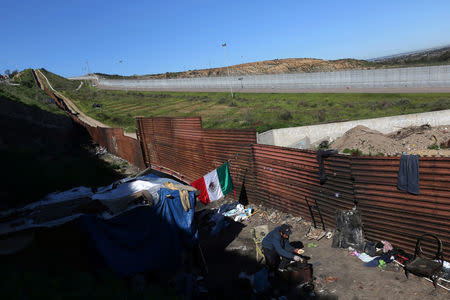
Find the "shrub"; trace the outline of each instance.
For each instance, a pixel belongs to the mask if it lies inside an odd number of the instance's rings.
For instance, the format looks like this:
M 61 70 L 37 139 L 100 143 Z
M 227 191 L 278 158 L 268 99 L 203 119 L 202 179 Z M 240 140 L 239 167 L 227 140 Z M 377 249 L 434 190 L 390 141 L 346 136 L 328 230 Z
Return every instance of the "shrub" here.
M 376 110 L 383 110 L 389 108 L 393 106 L 392 100 L 383 100 L 381 101 L 374 101 L 370 103 L 370 106 L 371 110 L 375 111 Z
M 353 149 L 345 148 L 343 151 L 343 153 L 345 153 L 349 154 L 353 156 L 360 156 L 362 155 L 362 151 L 358 149 Z
M 225 98 L 224 97 L 220 98 L 217 102 L 219 104 L 225 104 L 229 101 Z
M 282 120 L 283 120 L 287 121 L 292 119 L 293 117 L 290 111 L 286 110 L 284 111 L 283 111 L 279 114 L 279 118 Z
M 325 109 L 321 109 L 317 111 L 316 112 L 315 116 L 318 121 L 320 122 L 324 122 L 326 119 L 326 111 Z
M 298 102 L 297 105 L 299 107 L 306 106 L 306 102 L 302 100 Z
M 439 148 L 440 150 L 439 145 L 435 144 L 433 145 L 431 145 L 427 147 L 428 149 L 433 150 L 439 150 Z
M 446 98 L 441 98 L 434 101 L 430 104 L 430 108 L 432 111 L 436 111 L 441 110 L 450 109 L 450 99 Z

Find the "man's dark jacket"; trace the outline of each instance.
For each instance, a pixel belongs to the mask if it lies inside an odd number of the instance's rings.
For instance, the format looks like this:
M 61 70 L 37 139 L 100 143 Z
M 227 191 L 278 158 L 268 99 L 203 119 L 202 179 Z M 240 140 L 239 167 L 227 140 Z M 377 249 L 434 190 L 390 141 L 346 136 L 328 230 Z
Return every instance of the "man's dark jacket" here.
M 289 240 L 284 238 L 280 235 L 280 227 L 277 227 L 269 233 L 263 240 L 262 243 L 262 247 L 270 250 L 274 250 L 281 256 L 291 260 L 294 258 L 294 253 L 292 252 L 296 249 L 289 244 Z

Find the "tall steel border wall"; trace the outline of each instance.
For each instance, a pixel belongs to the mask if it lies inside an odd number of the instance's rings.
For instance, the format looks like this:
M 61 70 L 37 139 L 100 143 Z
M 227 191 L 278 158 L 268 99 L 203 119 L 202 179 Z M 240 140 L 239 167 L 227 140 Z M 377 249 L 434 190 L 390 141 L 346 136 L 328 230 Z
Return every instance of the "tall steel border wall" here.
M 220 89 L 225 90 L 231 87 L 235 90 L 247 90 L 270 89 L 289 90 L 346 89 L 370 89 L 393 88 L 446 88 L 450 87 L 450 65 L 437 66 L 404 68 L 338 71 L 332 72 L 321 72 L 286 74 L 262 75 L 221 77 L 211 77 L 168 79 L 124 80 L 99 79 L 100 86 L 107 88 L 152 89 L 174 90 L 181 89 Z

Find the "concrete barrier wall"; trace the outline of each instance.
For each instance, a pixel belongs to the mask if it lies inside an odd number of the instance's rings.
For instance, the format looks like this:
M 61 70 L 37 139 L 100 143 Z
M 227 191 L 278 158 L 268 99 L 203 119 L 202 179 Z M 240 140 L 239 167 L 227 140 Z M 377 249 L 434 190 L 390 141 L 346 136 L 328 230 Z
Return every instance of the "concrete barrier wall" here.
M 119 80 L 100 79 L 99 84 L 106 88 L 152 89 L 229 89 L 230 85 L 236 90 L 275 89 L 293 90 L 304 89 L 360 89 L 383 88 L 443 88 L 450 87 L 450 65 L 440 66 L 384 69 L 362 70 L 351 70 L 345 71 L 265 75 L 219 77 L 186 78 L 176 79 Z
M 277 129 L 258 134 L 258 143 L 263 144 L 298 148 L 302 148 L 309 143 L 314 143 L 328 137 L 334 140 L 342 135 L 347 131 L 359 125 L 363 125 L 372 129 L 377 130 L 384 134 L 389 133 L 404 127 L 413 126 L 417 126 L 425 124 L 430 124 L 431 126 L 450 125 L 450 110 L 439 111 L 423 113 L 403 115 L 388 117 L 342 122 L 308 126 Z

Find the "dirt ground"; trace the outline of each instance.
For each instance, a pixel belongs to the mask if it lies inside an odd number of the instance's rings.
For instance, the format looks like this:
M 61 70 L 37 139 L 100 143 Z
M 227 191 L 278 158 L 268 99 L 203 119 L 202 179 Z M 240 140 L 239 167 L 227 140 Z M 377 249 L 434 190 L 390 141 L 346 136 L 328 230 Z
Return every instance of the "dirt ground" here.
M 450 125 L 433 127 L 425 125 L 419 126 L 414 126 L 397 130 L 388 134 L 383 134 L 377 131 L 361 125 L 355 127 L 348 131 L 341 137 L 337 139 L 331 144 L 331 148 L 339 150 L 341 153 L 346 149 L 357 149 L 361 150 L 363 154 L 379 155 L 383 154 L 389 156 L 396 155 L 400 155 L 404 152 L 411 154 L 443 156 L 450 156 Z
M 263 267 L 256 262 L 256 250 L 251 236 L 250 229 L 256 226 L 266 224 L 272 229 L 285 221 L 294 227 L 290 242 L 301 241 L 305 246 L 305 255 L 311 258 L 309 262 L 313 264 L 313 270 L 315 279 L 315 291 L 318 299 L 450 299 L 450 293 L 439 287 L 435 290 L 431 283 L 422 278 L 411 275 L 407 280 L 402 269 L 394 263 L 388 264 L 387 270 L 367 267 L 356 257 L 350 255 L 347 249 L 331 248 L 332 239 L 323 238 L 319 241 L 308 240 L 305 236 L 310 226 L 310 222 L 306 222 L 300 218 L 271 209 L 260 206 L 253 206 L 257 213 L 241 223 L 234 223 L 215 236 L 210 236 L 200 229 L 200 240 L 209 269 L 209 275 L 206 280 L 205 285 L 211 293 L 226 295 L 230 299 L 237 295 L 231 289 L 240 272 L 251 274 Z M 209 204 L 206 209 L 216 208 L 225 203 L 234 202 L 233 198 L 229 198 Z M 306 245 L 310 242 L 316 243 L 318 247 L 309 249 Z M 329 277 L 337 277 L 336 281 L 328 282 Z

